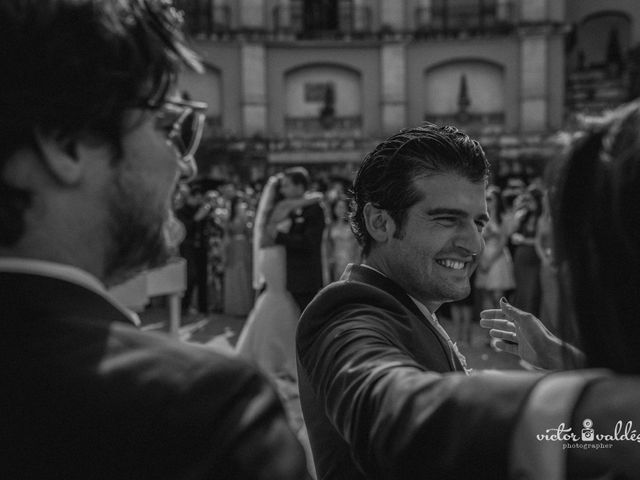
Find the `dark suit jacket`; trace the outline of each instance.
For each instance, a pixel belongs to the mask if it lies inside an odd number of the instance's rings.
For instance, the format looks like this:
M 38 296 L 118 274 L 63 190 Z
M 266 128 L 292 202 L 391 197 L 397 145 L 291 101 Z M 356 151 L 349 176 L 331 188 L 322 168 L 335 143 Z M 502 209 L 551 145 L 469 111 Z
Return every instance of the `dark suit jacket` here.
M 292 225 L 288 233 L 279 232 L 275 240 L 277 244 L 284 245 L 286 249 L 286 255 L 287 291 L 294 293 L 316 293 L 323 287 L 322 260 L 321 248 L 325 219 L 324 212 L 320 204 L 314 204 L 298 210 L 291 213 Z
M 0 273 L 0 309 L 4 332 L 0 335 L 2 400 L 1 405 L 1 434 L 5 440 L 0 462 L 0 478 L 70 478 L 193 479 L 306 478 L 302 449 L 287 425 L 283 410 L 273 389 L 251 366 L 203 347 L 190 346 L 162 335 L 139 332 L 126 316 L 100 295 L 75 284 L 38 275 Z
M 301 400 L 319 479 L 351 479 L 374 478 L 394 479 L 459 478 L 489 479 L 506 478 L 508 443 L 515 416 L 539 376 L 514 374 L 507 383 L 499 375 L 453 376 L 428 374 L 461 370 L 461 366 L 415 304 L 397 284 L 372 270 L 350 264 L 339 282 L 331 284 L 319 293 L 302 315 L 297 333 L 297 350 Z

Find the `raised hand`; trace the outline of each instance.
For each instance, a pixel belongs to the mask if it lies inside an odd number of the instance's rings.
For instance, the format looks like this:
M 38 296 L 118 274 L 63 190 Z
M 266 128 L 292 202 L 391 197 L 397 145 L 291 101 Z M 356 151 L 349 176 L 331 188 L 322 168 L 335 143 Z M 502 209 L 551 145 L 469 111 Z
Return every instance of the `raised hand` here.
M 518 356 L 535 367 L 550 370 L 567 368 L 567 359 L 574 366 L 581 366 L 584 362 L 584 355 L 575 347 L 563 341 L 551 333 L 538 318 L 531 314 L 511 306 L 503 297 L 500 301 L 500 309 L 491 309 L 482 311 L 480 323 L 482 327 L 490 329 L 489 335 L 496 339 L 495 346 L 498 350 Z

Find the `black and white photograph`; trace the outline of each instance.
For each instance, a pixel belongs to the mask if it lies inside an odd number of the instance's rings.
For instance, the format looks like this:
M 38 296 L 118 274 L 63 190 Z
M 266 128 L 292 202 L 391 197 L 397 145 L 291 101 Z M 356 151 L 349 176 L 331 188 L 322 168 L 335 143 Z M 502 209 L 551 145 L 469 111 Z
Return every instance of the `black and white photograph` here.
M 0 296 L 2 383 L 0 479 L 454 480 L 640 480 L 640 0 L 0 0 Z

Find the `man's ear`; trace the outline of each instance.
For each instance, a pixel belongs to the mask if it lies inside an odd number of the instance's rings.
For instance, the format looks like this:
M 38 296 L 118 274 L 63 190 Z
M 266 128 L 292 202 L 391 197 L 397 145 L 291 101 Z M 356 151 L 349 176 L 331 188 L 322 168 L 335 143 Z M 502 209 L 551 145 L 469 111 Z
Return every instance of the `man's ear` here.
M 85 166 L 78 154 L 78 147 L 76 138 L 66 137 L 55 132 L 45 133 L 41 129 L 36 129 L 34 133 L 35 141 L 42 160 L 53 177 L 62 184 L 67 185 L 73 185 L 78 183 L 82 177 Z
M 363 212 L 364 220 L 368 232 L 376 242 L 384 242 L 393 236 L 395 229 L 395 224 L 386 210 L 375 207 L 370 202 L 365 205 Z

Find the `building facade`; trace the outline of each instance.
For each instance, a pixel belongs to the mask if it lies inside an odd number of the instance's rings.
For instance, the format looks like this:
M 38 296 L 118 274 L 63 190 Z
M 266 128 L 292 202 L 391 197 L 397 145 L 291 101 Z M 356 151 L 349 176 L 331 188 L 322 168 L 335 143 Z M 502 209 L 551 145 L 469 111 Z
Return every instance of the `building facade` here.
M 640 2 L 633 0 L 184 0 L 176 2 L 184 10 L 187 28 L 207 67 L 205 76 L 184 74 L 179 85 L 188 96 L 209 102 L 207 139 L 198 159 L 205 175 L 258 179 L 272 169 L 288 164 L 301 164 L 347 177 L 375 142 L 405 127 L 428 121 L 454 124 L 480 139 L 494 164 L 513 162 L 535 163 L 555 154 L 552 138 L 583 112 L 597 113 L 629 99 L 628 51 L 640 42 Z

